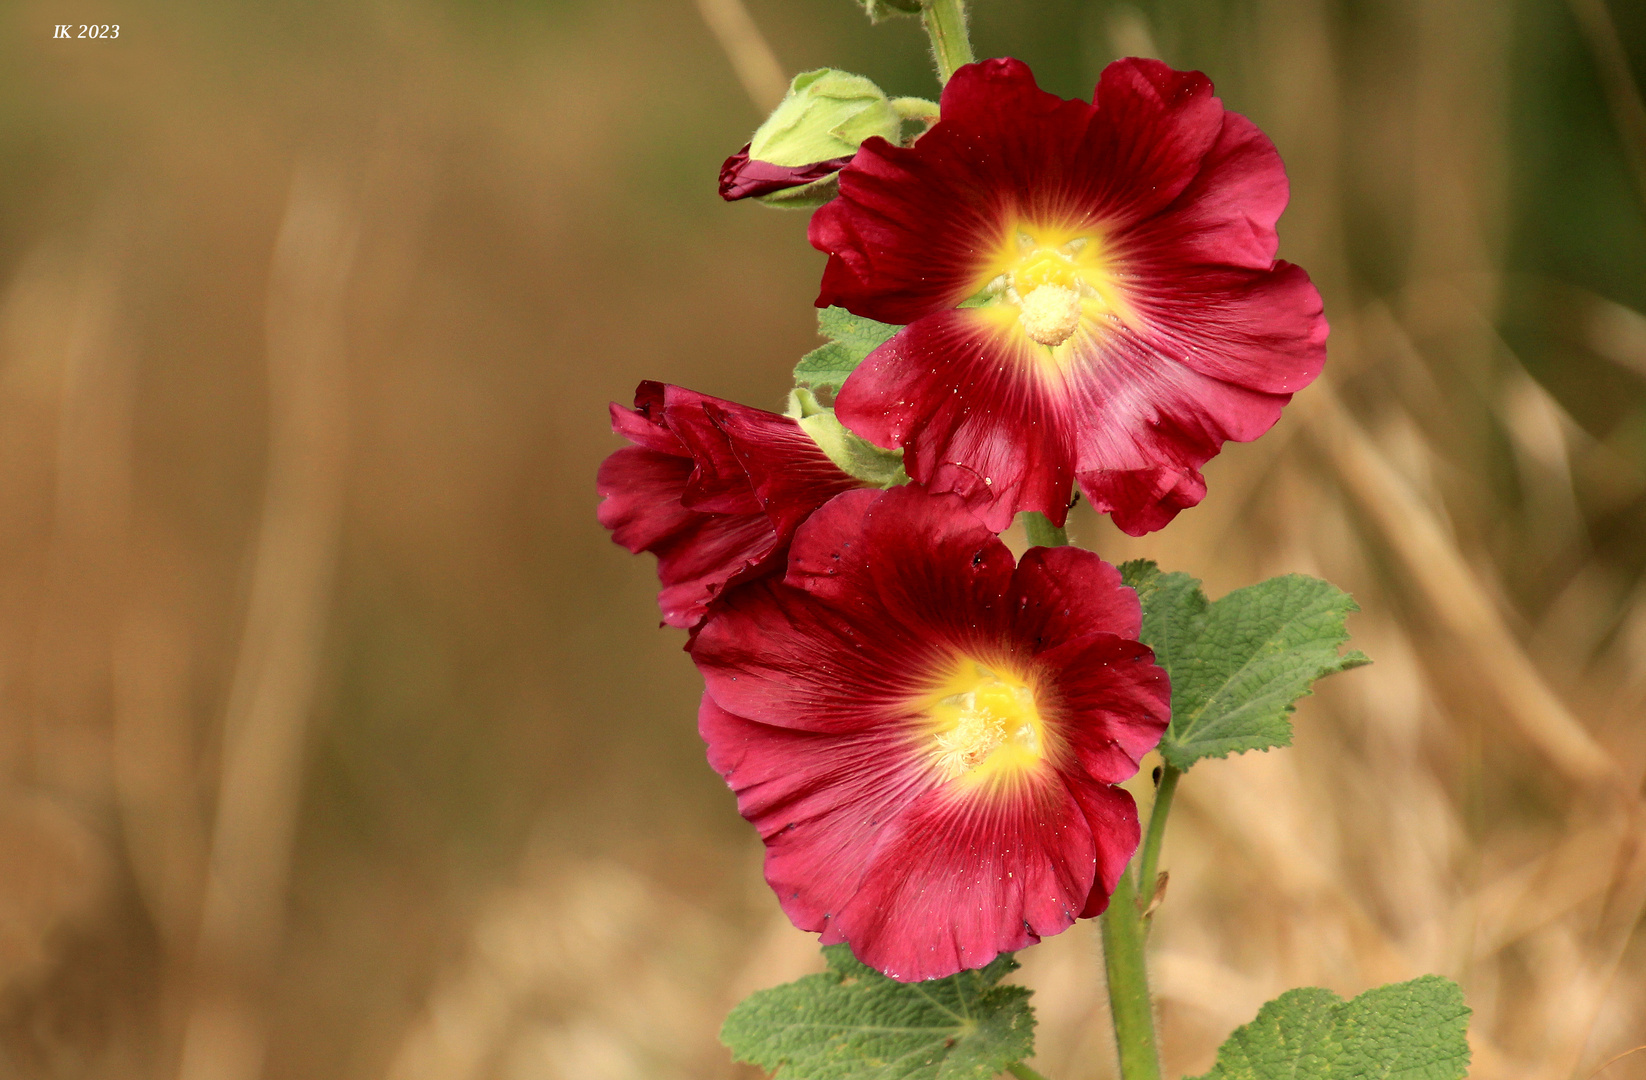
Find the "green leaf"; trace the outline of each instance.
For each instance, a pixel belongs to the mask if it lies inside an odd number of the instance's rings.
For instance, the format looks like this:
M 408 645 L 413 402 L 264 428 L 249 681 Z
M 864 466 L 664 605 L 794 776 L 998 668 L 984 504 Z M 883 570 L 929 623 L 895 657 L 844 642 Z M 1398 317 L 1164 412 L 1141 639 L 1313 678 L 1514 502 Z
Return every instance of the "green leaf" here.
M 1329 990 L 1314 988 L 1295 989 L 1264 1005 L 1254 1021 L 1236 1030 L 1220 1048 L 1215 1067 L 1198 1080 L 1381 1080 L 1397 1076 L 1402 1080 L 1459 1080 L 1466 1075 L 1471 1055 L 1465 1035 L 1469 1011 L 1457 984 L 1432 974 L 1409 982 L 1379 987 L 1345 1003 Z
M 1121 566 L 1124 581 L 1138 591 L 1144 614 L 1141 640 L 1155 650 L 1157 662 L 1169 673 L 1172 686 L 1172 721 L 1160 749 L 1168 763 L 1183 771 L 1202 758 L 1289 745 L 1292 733 L 1289 715 L 1316 679 L 1371 662 L 1357 650 L 1340 656 L 1338 650 L 1349 638 L 1343 620 L 1358 607 L 1346 593 L 1319 579 L 1295 574 L 1271 579 L 1226 595 L 1215 603 L 1208 602 L 1197 580 L 1183 573 L 1163 573 L 1151 562 L 1139 560 Z
M 818 314 L 819 334 L 830 341 L 804 356 L 794 370 L 794 379 L 798 385 L 817 391 L 837 392 L 851 373 L 866 356 L 903 327 L 881 323 L 854 315 L 842 308 L 831 307 L 820 310 Z
M 856 960 L 845 945 L 822 950 L 831 970 L 752 995 L 732 1010 L 720 1036 L 737 1060 L 780 1071 L 778 1080 L 984 1080 L 1032 1055 L 1034 1018 L 1026 987 L 995 985 L 1019 965 L 1006 953 L 984 968 L 921 983 L 897 983 Z

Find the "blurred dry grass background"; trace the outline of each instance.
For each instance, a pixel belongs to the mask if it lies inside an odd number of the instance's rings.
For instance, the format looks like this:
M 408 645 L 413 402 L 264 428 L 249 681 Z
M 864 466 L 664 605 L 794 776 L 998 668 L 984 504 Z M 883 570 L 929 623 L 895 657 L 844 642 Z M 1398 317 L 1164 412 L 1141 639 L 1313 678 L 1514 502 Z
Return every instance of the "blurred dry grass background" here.
M 205 3 L 19 0 L 0 13 L 0 1076 L 598 1080 L 740 1076 L 713 1036 L 732 1001 L 817 963 L 758 882 L 759 847 L 701 757 L 692 722 L 697 682 L 674 633 L 655 629 L 650 563 L 612 547 L 593 521 L 595 464 L 613 448 L 603 410 L 645 376 L 769 406 L 812 339 L 810 301 L 821 259 L 804 245 L 804 218 L 718 203 L 714 172 L 759 119 L 702 16 L 690 0 Z M 1461 980 L 1474 1010 L 1475 1077 L 1579 1079 L 1646 1038 L 1646 813 L 1646 108 L 1646 8 L 1616 0 L 1043 0 L 976 0 L 979 54 L 1024 56 L 1051 90 L 1078 95 L 1113 55 L 1147 53 L 1203 70 L 1280 144 L 1295 183 L 1281 250 L 1320 282 L 1334 327 L 1330 371 L 1265 439 L 1214 460 L 1206 504 L 1144 541 L 1077 515 L 1075 537 L 1114 559 L 1145 555 L 1204 576 L 1213 595 L 1288 569 L 1323 575 L 1357 595 L 1356 640 L 1378 663 L 1324 685 L 1299 711 L 1296 749 L 1201 765 L 1187 779 L 1164 859 L 1173 880 L 1153 941 L 1169 1071 L 1202 1072 L 1222 1037 L 1283 988 L 1316 983 L 1344 993 L 1434 970 Z M 748 0 L 783 72 L 830 64 L 865 72 L 896 93 L 934 93 L 914 24 L 869 28 L 846 0 Z M 1024 955 L 1026 979 L 1040 990 L 1041 1070 L 1060 1080 L 1113 1075 L 1094 933 L 1085 925 Z M 52 41 L 62 20 L 121 24 L 118 41 Z M 1646 1077 L 1644 1053 L 1609 1066 L 1608 1080 Z M 771 72 L 746 56 L 741 71 L 758 93 Z

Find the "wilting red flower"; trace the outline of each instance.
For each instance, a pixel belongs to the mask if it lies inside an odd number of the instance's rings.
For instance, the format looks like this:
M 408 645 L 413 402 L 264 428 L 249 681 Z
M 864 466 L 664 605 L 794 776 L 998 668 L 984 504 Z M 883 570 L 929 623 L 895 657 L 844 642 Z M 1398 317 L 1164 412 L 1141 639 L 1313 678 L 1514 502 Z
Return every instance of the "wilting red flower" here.
M 850 162 L 851 155 L 798 166 L 783 166 L 749 157 L 750 145 L 746 145 L 725 161 L 719 175 L 719 195 L 728 202 L 765 195 L 810 184 L 833 174 Z
M 766 878 L 794 924 L 850 946 L 859 959 L 902 981 L 936 978 L 977 967 L 1103 910 L 1140 837 L 1134 802 L 1116 783 L 1130 776 L 1168 723 L 1169 687 L 1150 650 L 1135 640 L 1141 623 L 1137 597 L 1097 555 L 1074 548 L 1031 549 L 1015 567 L 1009 550 L 954 497 L 907 487 L 841 494 L 807 520 L 793 540 L 786 576 L 739 587 L 718 604 L 689 648 L 707 683 L 698 718 L 711 763 L 737 793 L 739 808 L 766 840 Z
M 710 599 L 730 583 L 781 569 L 781 557 L 798 523 L 833 496 L 861 485 L 837 467 L 793 419 L 648 380 L 637 387 L 634 410 L 611 404 L 612 429 L 637 444 L 611 453 L 599 470 L 596 487 L 604 499 L 597 513 L 600 523 L 613 531 L 613 540 L 633 552 L 650 551 L 658 557 L 659 603 L 666 624 L 689 629 L 699 622 Z
M 1327 328 L 1318 294 L 1301 268 L 1275 260 L 1277 220 L 1288 200 L 1288 183 L 1273 144 L 1247 119 L 1224 109 L 1205 76 L 1141 58 L 1116 61 L 1102 73 L 1092 104 L 1039 91 L 1027 66 L 1007 58 L 964 67 L 946 84 L 939 122 L 910 149 L 870 139 L 840 175 L 840 194 L 811 219 L 810 242 L 830 254 L 817 303 L 906 327 L 866 360 L 847 381 L 836 403 L 837 416 L 858 434 L 885 447 L 905 447 L 908 475 L 936 490 L 958 492 L 998 531 L 1020 510 L 1040 510 L 1061 524 L 1076 479 L 1093 503 L 1133 536 L 1160 528 L 1206 493 L 1199 467 L 1228 440 L 1251 441 L 1272 426 L 1289 397 L 1314 379 L 1322 366 Z

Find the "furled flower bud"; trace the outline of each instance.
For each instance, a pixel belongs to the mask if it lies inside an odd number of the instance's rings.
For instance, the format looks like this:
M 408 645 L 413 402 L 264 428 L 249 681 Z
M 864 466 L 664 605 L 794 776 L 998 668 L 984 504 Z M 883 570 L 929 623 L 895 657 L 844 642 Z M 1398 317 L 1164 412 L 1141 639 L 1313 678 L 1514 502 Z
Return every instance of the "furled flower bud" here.
M 755 133 L 750 144 L 726 160 L 720 175 L 719 192 L 728 202 L 752 197 L 773 206 L 804 208 L 819 206 L 835 194 L 835 174 L 850 161 L 862 141 L 877 135 L 897 144 L 905 116 L 935 118 L 936 105 L 916 99 L 890 99 L 878 86 L 864 77 L 831 69 L 821 69 L 796 75 L 784 100 Z

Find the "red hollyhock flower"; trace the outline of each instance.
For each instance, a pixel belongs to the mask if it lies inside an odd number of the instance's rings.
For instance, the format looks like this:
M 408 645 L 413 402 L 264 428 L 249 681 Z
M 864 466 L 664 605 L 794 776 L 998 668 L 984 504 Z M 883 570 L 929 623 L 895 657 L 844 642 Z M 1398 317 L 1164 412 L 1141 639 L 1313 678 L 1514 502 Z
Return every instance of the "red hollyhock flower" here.
M 1116 61 L 1102 73 L 1092 104 L 1039 91 L 1027 66 L 1007 58 L 962 67 L 944 88 L 941 120 L 910 149 L 868 139 L 840 176 L 840 194 L 811 218 L 810 242 L 830 255 L 817 302 L 906 327 L 866 360 L 846 383 L 835 405 L 841 421 L 882 447 L 905 447 L 909 476 L 935 490 L 957 492 L 998 531 L 1020 510 L 1039 510 L 1061 524 L 1076 479 L 1093 504 L 1133 536 L 1158 529 L 1206 493 L 1199 467 L 1228 440 L 1249 441 L 1269 429 L 1292 394 L 1312 382 L 1322 367 L 1327 328 L 1318 294 L 1301 268 L 1275 260 L 1277 220 L 1288 200 L 1288 183 L 1274 146 L 1248 119 L 1224 109 L 1205 76 L 1139 58 Z
M 781 556 L 800 521 L 835 495 L 862 485 L 837 467 L 793 419 L 648 380 L 637 388 L 634 410 L 611 404 L 612 429 L 636 444 L 611 453 L 599 470 L 596 487 L 604 499 L 597 513 L 600 523 L 613 531 L 613 540 L 633 552 L 650 551 L 658 557 L 659 603 L 666 624 L 689 629 L 700 621 L 711 597 L 731 583 L 781 569 Z
M 977 967 L 1103 910 L 1140 837 L 1131 795 L 1113 785 L 1131 776 L 1168 724 L 1169 685 L 1148 648 L 1138 643 L 1140 605 L 1115 568 L 1079 548 L 1031 549 L 1015 567 L 1009 550 L 954 497 L 907 487 L 840 495 L 806 521 L 793 540 L 786 576 L 739 587 L 718 603 L 689 648 L 707 683 L 698 718 L 711 763 L 737 793 L 739 808 L 766 840 L 766 877 L 793 923 L 830 943 L 847 942 L 858 958 L 902 982 L 934 978 Z

